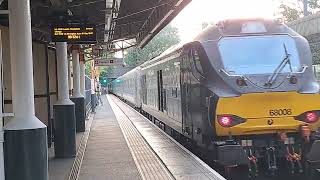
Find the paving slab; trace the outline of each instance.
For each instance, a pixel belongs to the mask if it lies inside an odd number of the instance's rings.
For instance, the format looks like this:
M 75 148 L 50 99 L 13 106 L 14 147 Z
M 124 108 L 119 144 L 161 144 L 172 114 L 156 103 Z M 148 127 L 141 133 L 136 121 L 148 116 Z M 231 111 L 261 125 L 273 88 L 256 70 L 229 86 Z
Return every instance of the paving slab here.
M 60 158 L 55 158 L 54 151 L 54 144 L 51 145 L 53 146 L 48 149 L 48 165 L 49 179 L 52 180 L 66 180 L 69 174 L 73 164 L 75 158 L 68 158 L 64 159 Z M 80 132 L 76 134 L 76 145 L 78 149 L 78 147 L 81 139 L 83 135 L 83 132 Z
M 85 153 L 83 158 L 79 176 L 79 180 L 141 180 L 141 177 L 136 166 L 132 156 L 125 139 L 121 131 L 120 127 L 114 114 L 108 102 L 104 97 L 103 99 L 103 104 L 97 107 L 90 133 Z

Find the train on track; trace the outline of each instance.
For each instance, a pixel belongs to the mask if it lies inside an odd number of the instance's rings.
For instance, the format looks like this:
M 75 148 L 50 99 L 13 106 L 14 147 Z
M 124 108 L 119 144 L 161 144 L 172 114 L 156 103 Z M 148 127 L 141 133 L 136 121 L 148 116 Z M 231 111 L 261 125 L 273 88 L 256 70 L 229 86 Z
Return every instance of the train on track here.
M 222 21 L 205 29 L 191 42 L 170 48 L 159 56 L 144 63 L 118 78 L 109 84 L 109 91 L 126 101 L 151 117 L 161 124 L 166 131 L 174 131 L 193 141 L 201 148 L 209 151 L 214 162 L 226 168 L 238 166 L 247 166 L 250 177 L 257 176 L 260 169 L 274 175 L 282 167 L 292 174 L 308 174 L 311 168 L 319 163 L 320 157 L 320 103 L 319 86 L 312 70 L 312 56 L 307 40 L 279 21 L 262 19 L 235 19 Z

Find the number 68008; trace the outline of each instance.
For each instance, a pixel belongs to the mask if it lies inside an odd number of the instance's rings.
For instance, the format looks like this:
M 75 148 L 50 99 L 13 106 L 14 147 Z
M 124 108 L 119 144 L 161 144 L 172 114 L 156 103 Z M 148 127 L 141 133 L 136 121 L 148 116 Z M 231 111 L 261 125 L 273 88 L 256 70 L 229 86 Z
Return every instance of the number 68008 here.
M 292 109 L 272 109 L 274 110 L 269 110 L 269 115 L 272 116 L 277 116 L 288 115 L 292 115 Z

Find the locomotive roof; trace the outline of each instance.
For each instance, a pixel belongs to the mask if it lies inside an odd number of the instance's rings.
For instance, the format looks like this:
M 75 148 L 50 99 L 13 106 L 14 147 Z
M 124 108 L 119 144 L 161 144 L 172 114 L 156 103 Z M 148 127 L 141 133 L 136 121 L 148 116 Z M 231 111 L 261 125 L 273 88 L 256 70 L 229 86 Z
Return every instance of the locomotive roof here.
M 156 62 L 166 56 L 178 50 L 179 49 L 181 49 L 185 43 L 179 43 L 177 44 L 172 46 L 166 50 L 158 56 L 155 57 L 147 61 L 140 65 L 142 67 L 144 67 L 148 65 Z
M 170 47 L 158 56 L 155 57 L 147 61 L 140 65 L 129 71 L 123 75 L 118 78 L 122 78 L 136 71 L 141 68 L 145 67 L 151 64 L 155 63 L 161 59 L 161 58 L 166 56 L 170 54 L 183 47 L 184 43 L 179 43 Z
M 283 34 L 288 34 L 293 36 L 297 36 L 298 34 L 290 28 L 284 24 L 277 20 L 264 19 L 260 18 L 251 18 L 249 19 L 232 19 L 221 21 L 214 25 L 210 26 L 200 33 L 193 41 L 197 41 L 202 42 L 210 40 L 218 40 L 222 37 L 227 36 L 237 36 L 260 35 Z
M 276 20 L 271 20 L 259 18 L 253 18 L 249 19 L 232 19 L 221 21 L 214 25 L 212 25 L 205 29 L 195 38 L 190 42 L 184 43 L 180 43 L 169 48 L 158 56 L 149 60 L 139 66 L 143 67 L 156 62 L 166 56 L 170 54 L 183 47 L 183 46 L 192 42 L 204 42 L 210 40 L 218 40 L 224 36 L 231 36 L 254 35 L 259 35 L 264 34 L 262 35 L 275 34 L 289 34 L 293 36 L 299 35 L 284 24 Z M 265 31 L 261 32 L 247 32 L 243 33 L 242 31 L 243 25 L 250 23 L 257 23 L 264 26 Z
M 260 35 L 277 34 L 289 34 L 293 36 L 299 35 L 287 26 L 277 20 L 271 20 L 259 18 L 251 18 L 249 19 L 232 19 L 221 21 L 214 25 L 211 25 L 205 29 L 197 36 L 191 41 L 186 43 L 180 43 L 173 46 L 169 48 L 159 55 L 147 61 L 133 69 L 127 73 L 125 75 L 135 71 L 139 68 L 142 68 L 155 63 L 160 60 L 164 57 L 180 49 L 184 46 L 193 42 L 203 42 L 213 40 L 219 40 L 221 37 L 226 36 Z M 241 31 L 244 24 L 249 22 L 254 23 L 263 24 L 265 28 L 263 32 L 243 33 Z

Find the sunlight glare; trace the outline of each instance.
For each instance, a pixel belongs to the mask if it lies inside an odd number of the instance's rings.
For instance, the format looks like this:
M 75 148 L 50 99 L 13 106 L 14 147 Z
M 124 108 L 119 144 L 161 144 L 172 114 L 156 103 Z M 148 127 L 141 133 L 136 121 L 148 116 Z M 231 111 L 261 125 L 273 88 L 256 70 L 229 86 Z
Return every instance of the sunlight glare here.
M 201 31 L 202 27 L 202 23 L 207 22 L 214 23 L 220 20 L 228 19 L 241 18 L 253 18 L 260 17 L 269 19 L 275 17 L 275 11 L 276 7 L 275 4 L 275 0 L 192 0 L 192 2 L 173 20 L 172 24 L 179 29 L 179 34 L 183 42 L 190 40 L 197 34 Z

